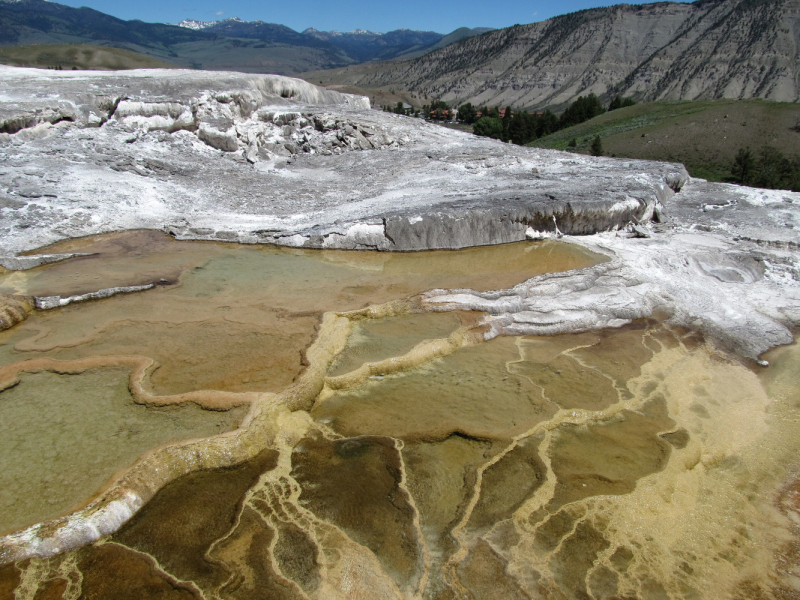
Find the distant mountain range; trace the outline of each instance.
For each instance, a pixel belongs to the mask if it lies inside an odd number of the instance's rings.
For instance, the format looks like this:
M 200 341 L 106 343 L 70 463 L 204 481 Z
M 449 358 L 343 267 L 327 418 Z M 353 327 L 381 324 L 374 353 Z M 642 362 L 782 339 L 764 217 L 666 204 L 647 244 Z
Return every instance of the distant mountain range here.
M 128 49 L 180 67 L 294 75 L 303 74 L 308 80 L 377 96 L 387 90 L 409 98 L 438 98 L 457 104 L 468 101 L 481 105 L 560 109 L 580 95 L 595 93 L 607 101 L 617 94 L 641 101 L 722 98 L 762 98 L 784 101 L 800 101 L 800 0 L 698 0 L 692 3 L 660 2 L 642 5 L 625 4 L 576 12 L 536 23 L 495 30 L 461 28 L 446 36 L 435 32 L 400 30 L 382 33 L 359 30 L 344 32 L 307 29 L 300 33 L 280 24 L 234 19 L 206 22 L 187 20 L 178 25 L 124 21 L 88 8 L 73 8 L 44 0 L 0 0 L 0 46 L 79 43 Z
M 607 100 L 618 94 L 641 100 L 665 100 L 721 98 L 762 98 L 792 102 L 800 100 L 800 0 L 700 0 L 693 3 L 661 2 L 637 6 L 625 4 L 576 12 L 536 23 L 497 30 L 451 44 L 413 60 L 366 64 L 329 72 L 308 74 L 310 80 L 366 90 L 390 87 L 459 104 L 466 101 L 481 104 L 535 108 L 561 108 L 581 95 L 593 92 Z
M 192 20 L 184 20 L 177 26 L 228 37 L 317 46 L 320 42 L 324 42 L 342 50 L 356 62 L 391 59 L 414 52 L 431 49 L 447 36 L 431 31 L 416 31 L 401 29 L 384 33 L 378 33 L 360 29 L 348 32 L 325 31 L 309 28 L 299 33 L 287 27 L 259 21 L 243 21 L 236 17 L 223 20 L 206 22 Z M 476 35 L 489 30 L 484 27 L 474 30 L 467 30 Z
M 256 21 L 248 22 L 235 18 L 209 22 L 186 20 L 178 25 L 125 21 L 89 8 L 75 8 L 44 0 L 0 0 L 0 46 L 76 43 L 111 46 L 127 49 L 182 67 L 294 75 L 305 71 L 336 68 L 374 60 L 390 60 L 398 57 L 414 56 L 437 48 L 447 36 L 438 33 L 403 30 L 381 33 L 358 30 L 351 32 L 322 32 L 311 28 L 301 33 L 282 25 Z M 467 36 L 482 33 L 485 29 L 467 30 Z

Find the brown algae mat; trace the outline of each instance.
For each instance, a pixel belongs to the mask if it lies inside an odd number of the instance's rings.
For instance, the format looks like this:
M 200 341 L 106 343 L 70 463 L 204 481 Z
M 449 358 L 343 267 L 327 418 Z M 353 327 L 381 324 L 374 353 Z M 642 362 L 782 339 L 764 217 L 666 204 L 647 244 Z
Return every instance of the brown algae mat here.
M 220 255 L 181 268 L 175 282 L 143 293 L 38 313 L 0 337 L 7 389 L 0 396 L 58 384 L 61 378 L 103 378 L 134 410 L 157 411 L 209 413 L 216 419 L 202 422 L 213 437 L 163 446 L 128 470 L 85 516 L 105 514 L 124 501 L 118 489 L 147 501 L 125 524 L 95 539 L 50 552 L 59 531 L 79 531 L 69 519 L 0 544 L 0 593 L 10 597 L 229 598 L 784 598 L 796 595 L 800 505 L 796 456 L 800 449 L 797 344 L 771 352 L 769 369 L 754 371 L 697 337 L 655 321 L 640 321 L 616 330 L 549 337 L 502 337 L 483 342 L 479 318 L 469 313 L 423 313 L 410 297 L 430 287 L 476 287 L 482 276 L 474 271 L 442 284 L 378 254 L 332 253 L 319 268 L 304 263 L 313 253 L 278 250 L 284 267 L 237 265 L 225 246 L 205 244 Z M 269 376 L 262 376 L 264 354 L 292 352 L 253 339 L 251 348 L 220 364 L 214 353 L 237 352 L 235 342 L 214 344 L 228 322 L 257 329 L 264 323 L 308 332 L 293 366 L 286 360 Z M 148 331 L 148 311 L 135 303 L 147 303 L 183 342 L 164 351 L 135 332 L 140 323 Z M 216 408 L 252 406 L 240 430 L 226 433 L 228 413 L 198 408 L 216 403 Z M 230 376 L 205 374 L 216 366 L 248 363 Z M 520 246 L 523 252 L 556 251 L 561 244 Z M 299 276 L 294 289 L 278 293 L 289 285 L 281 270 Z M 274 322 L 256 317 L 277 308 L 284 311 Z M 487 287 L 507 287 L 525 278 L 498 283 L 487 275 Z M 131 433 L 113 417 L 108 430 Z M 110 307 L 119 304 L 126 319 L 116 320 Z M 204 320 L 223 325 L 200 334 Z M 42 420 L 43 429 L 59 426 L 55 419 Z M 82 309 L 94 312 L 99 319 L 81 318 Z M 161 428 L 154 414 L 150 428 Z
M 132 512 L 176 473 L 191 472 L 195 467 L 180 458 L 188 443 L 168 444 L 235 430 L 250 407 L 285 403 L 296 409 L 312 401 L 328 363 L 309 370 L 309 348 L 324 335 L 324 314 L 331 315 L 333 338 L 345 336 L 347 319 L 336 318 L 331 311 L 355 309 L 391 300 L 397 304 L 389 310 L 416 311 L 405 318 L 421 320 L 416 329 L 424 338 L 445 336 L 461 326 L 453 315 L 426 314 L 404 299 L 432 288 L 467 286 L 477 275 L 480 288 L 508 287 L 538 273 L 585 267 L 603 259 L 576 246 L 552 242 L 519 244 L 475 250 L 396 255 L 375 252 L 311 251 L 197 242 L 179 242 L 159 232 L 135 231 L 66 241 L 37 251 L 41 253 L 79 253 L 75 258 L 20 272 L 5 272 L 0 279 L 2 292 L 24 296 L 72 296 L 110 287 L 155 284 L 149 291 L 35 312 L 29 319 L 0 334 L 0 398 L 9 434 L 2 440 L 5 476 L 0 531 L 9 531 L 67 513 L 82 506 L 147 451 L 157 449 L 124 479 L 139 490 L 132 499 L 106 495 L 106 511 Z M 252 436 L 221 436 L 217 443 L 229 450 L 225 463 L 236 464 L 254 453 Z M 374 345 L 366 349 L 371 358 L 401 354 L 416 341 L 413 334 L 380 350 Z M 163 467 L 151 482 L 145 464 L 157 465 L 162 459 L 176 470 Z M 322 354 L 332 358 L 337 352 L 323 347 Z M 200 463 L 210 466 L 216 460 L 205 456 Z M 188 442 L 190 448 L 202 447 L 202 442 Z M 99 521 L 111 518 L 101 511 Z M 228 447 L 239 446 L 241 455 Z
M 796 453 L 798 449 L 797 344 L 769 357 L 775 368 L 757 374 L 698 340 L 655 323 L 637 323 L 617 331 L 543 338 L 504 338 L 463 348 L 412 369 L 367 380 L 353 388 L 330 392 L 310 411 L 275 414 L 279 432 L 264 451 L 237 465 L 189 473 L 167 484 L 118 532 L 98 542 L 45 560 L 22 560 L 0 573 L 0 582 L 19 589 L 60 590 L 87 595 L 186 597 L 252 598 L 262 594 L 275 598 L 642 597 L 748 598 L 793 596 L 796 565 Z M 571 378 L 570 362 L 575 373 L 594 371 L 608 382 L 599 402 L 585 409 L 591 387 L 568 388 L 556 377 L 542 377 L 543 369 Z M 407 422 L 392 436 L 390 407 L 404 404 Z M 412 380 L 446 377 L 463 385 L 424 387 Z M 462 398 L 465 410 L 442 416 L 441 404 L 454 406 Z M 495 370 L 494 385 L 481 376 Z M 507 394 L 507 386 L 515 386 L 524 393 Z

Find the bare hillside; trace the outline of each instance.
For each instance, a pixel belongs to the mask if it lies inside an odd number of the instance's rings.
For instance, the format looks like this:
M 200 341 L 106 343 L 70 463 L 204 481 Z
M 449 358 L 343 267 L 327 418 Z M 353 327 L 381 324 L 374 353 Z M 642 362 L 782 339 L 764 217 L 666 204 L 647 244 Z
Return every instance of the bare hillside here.
M 669 99 L 744 98 L 758 97 L 781 101 L 798 100 L 798 43 L 800 39 L 800 0 L 703 0 L 689 4 L 667 2 L 636 6 L 621 5 L 578 12 L 527 25 L 519 25 L 471 38 L 410 61 L 357 66 L 313 75 L 314 80 L 369 89 L 391 86 L 450 101 L 525 107 L 559 107 L 590 91 L 606 98 L 617 93 L 645 101 Z

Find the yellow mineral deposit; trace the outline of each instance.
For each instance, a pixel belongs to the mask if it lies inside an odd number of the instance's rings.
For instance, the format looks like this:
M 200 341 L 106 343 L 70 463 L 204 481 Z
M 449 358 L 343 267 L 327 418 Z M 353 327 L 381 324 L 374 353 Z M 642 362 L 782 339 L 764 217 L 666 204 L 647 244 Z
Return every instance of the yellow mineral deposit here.
M 285 250 L 180 242 L 144 232 L 65 243 L 51 251 L 95 254 L 0 279 L 0 292 L 34 296 L 86 292 L 86 278 L 102 272 L 103 286 L 162 283 L 149 291 L 38 313 L 0 335 L 1 527 L 10 530 L 78 509 L 76 513 L 0 540 L 0 599 L 101 597 L 351 599 L 716 599 L 791 598 L 800 595 L 800 482 L 796 457 L 800 448 L 800 352 L 797 344 L 770 352 L 770 368 L 754 370 L 695 335 L 652 319 L 613 330 L 551 337 L 501 337 L 486 341 L 479 314 L 424 312 L 414 295 L 432 288 L 504 288 L 543 272 L 585 267 L 602 259 L 570 246 L 552 242 L 411 255 Z M 115 510 L 124 517 L 107 526 Z
M 0 331 L 7 330 L 25 320 L 33 309 L 33 305 L 32 298 L 23 296 L 13 295 L 4 295 L 0 294 Z

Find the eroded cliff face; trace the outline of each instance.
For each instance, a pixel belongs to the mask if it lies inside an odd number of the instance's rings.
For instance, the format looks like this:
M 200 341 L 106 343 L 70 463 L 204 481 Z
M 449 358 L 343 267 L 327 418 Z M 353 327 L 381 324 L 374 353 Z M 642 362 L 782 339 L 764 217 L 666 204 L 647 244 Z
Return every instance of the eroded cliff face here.
M 359 67 L 352 76 L 336 71 L 335 81 L 365 87 L 395 85 L 449 101 L 521 107 L 560 107 L 587 93 L 632 96 L 639 100 L 721 98 L 764 98 L 781 101 L 796 101 L 799 97 L 796 42 L 800 28 L 795 0 L 758 3 L 735 0 L 713 0 L 688 4 L 662 3 L 638 6 L 623 5 L 582 11 L 540 22 L 496 31 L 452 45 L 415 60 L 401 63 Z
M 797 42 L 800 35 L 800 3 L 790 2 L 752 2 L 709 4 L 709 11 L 692 16 L 686 21 L 680 33 L 641 64 L 615 89 L 626 95 L 633 95 L 648 100 L 726 98 L 764 98 L 780 101 L 798 101 Z

